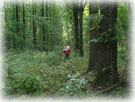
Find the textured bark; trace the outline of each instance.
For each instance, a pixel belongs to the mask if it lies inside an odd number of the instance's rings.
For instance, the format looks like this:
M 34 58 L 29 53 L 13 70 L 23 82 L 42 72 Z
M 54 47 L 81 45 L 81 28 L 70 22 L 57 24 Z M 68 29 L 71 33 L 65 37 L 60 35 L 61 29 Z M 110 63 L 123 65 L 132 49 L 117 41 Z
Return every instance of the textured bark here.
M 80 37 L 80 47 L 79 45 L 80 52 L 80 56 L 84 57 L 82 56 L 84 56 L 83 45 L 83 13 L 84 9 L 83 4 L 84 3 L 80 2 L 79 13 L 79 26 L 80 30 L 79 28 L 80 32 L 79 31 L 80 35 L 79 33 Z
M 45 51 L 45 32 L 44 25 L 42 26 L 43 38 L 43 51 Z M 42 18 L 44 18 L 44 1 L 42 4 L 42 13 L 41 11 L 42 15 Z
M 52 11 L 51 13 L 52 9 L 51 2 L 49 7 L 50 9 L 49 13 L 50 11 L 50 21 L 52 16 Z
M 48 10 L 49 12 L 48 7 L 48 3 L 46 3 L 46 21 L 48 21 L 48 17 L 50 16 L 47 15 L 49 14 Z M 47 41 L 49 41 L 49 38 L 47 33 L 46 35 L 46 39 L 44 40 L 46 40 L 46 45 L 48 45 L 48 42 Z M 48 50 L 50 49 L 46 48 L 46 52 L 48 55 Z M 47 32 L 47 28 L 46 30 L 46 34 Z
M 50 11 L 50 20 L 51 22 L 50 23 L 52 24 L 52 4 L 50 2 L 50 8 L 49 6 L 50 10 L 49 13 Z M 50 37 L 51 43 L 51 49 L 50 49 L 52 52 L 53 48 L 53 39 L 52 41 L 53 35 L 51 33 L 51 39 Z
M 74 21 L 75 35 L 75 40 L 76 44 L 75 42 L 76 48 L 77 49 L 79 49 L 79 29 L 78 26 L 79 28 L 78 23 L 78 15 L 79 15 L 78 11 L 79 7 L 78 9 L 78 4 L 73 2 L 73 11 Z
M 34 4 L 32 4 L 32 8 L 33 20 L 33 45 L 36 50 L 37 41 L 35 40 L 37 40 L 36 37 L 36 30 L 35 17 L 34 17 L 36 12 L 36 8 Z
M 18 35 L 19 29 L 19 24 L 18 26 L 19 20 L 19 8 L 17 3 L 16 6 L 16 32 Z
M 98 69 L 97 63 L 98 59 L 98 50 L 97 49 L 99 45 L 100 44 L 96 43 L 94 41 L 89 43 L 91 44 L 88 46 L 90 46 L 89 49 L 90 47 L 89 51 L 90 49 L 89 58 L 89 62 L 87 72 L 91 72 L 90 71 Z M 89 14 L 90 16 L 94 14 L 97 14 L 98 12 L 98 5 L 96 4 L 89 4 Z M 89 37 L 91 38 L 89 38 L 91 42 L 94 38 L 95 39 L 98 33 L 98 28 L 96 28 L 91 30 L 90 31 L 90 36 Z M 90 19 L 90 28 L 92 28 L 94 23 L 93 19 Z
M 16 32 L 16 4 L 14 4 L 13 7 L 13 16 L 14 22 L 13 26 L 14 26 L 13 32 Z M 16 41 L 14 40 L 12 40 L 13 42 L 14 49 L 16 49 L 17 48 Z
M 23 2 L 23 49 L 25 46 L 25 7 Z
M 111 56 L 112 60 L 113 72 L 113 84 L 118 82 L 119 80 L 118 72 L 117 65 L 117 42 L 118 41 L 115 40 L 111 41 L 110 47 L 111 46 L 112 46 L 111 49 L 111 54 L 112 52 Z M 117 21 L 117 4 L 115 4 L 114 6 L 113 4 L 112 17 L 112 26 L 113 26 L 111 35 L 112 37 L 112 38 L 116 37 L 116 30 L 115 25 Z
M 15 17 L 16 23 L 15 21 L 16 31 L 16 35 L 19 37 L 21 37 L 19 33 L 19 6 L 16 2 L 15 7 Z M 14 44 L 15 48 L 21 48 L 22 46 L 19 41 L 18 45 L 15 41 Z
M 46 20 L 48 20 L 48 3 L 46 3 Z
M 102 87 L 116 83 L 119 81 L 117 69 L 117 41 L 113 39 L 116 37 L 116 30 L 115 26 L 117 18 L 117 5 L 115 4 L 107 4 L 104 3 L 100 4 L 101 9 L 101 13 L 103 16 L 102 21 L 101 19 L 100 24 L 99 33 L 98 37 L 105 39 L 103 41 L 99 41 L 97 48 L 98 53 L 96 57 L 98 57 L 97 61 L 96 59 L 95 61 L 98 66 L 97 74 L 94 85 L 97 86 L 104 86 Z M 92 60 L 94 59 L 89 59 Z M 112 30 L 109 30 L 110 29 Z M 107 34 L 104 34 L 105 33 Z

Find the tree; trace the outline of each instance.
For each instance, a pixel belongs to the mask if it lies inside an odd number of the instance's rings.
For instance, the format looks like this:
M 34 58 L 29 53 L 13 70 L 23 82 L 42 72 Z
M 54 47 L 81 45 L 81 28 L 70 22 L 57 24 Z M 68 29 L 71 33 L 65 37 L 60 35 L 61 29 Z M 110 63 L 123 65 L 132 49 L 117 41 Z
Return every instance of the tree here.
M 45 51 L 45 32 L 44 25 L 42 26 L 43 38 L 43 51 Z M 44 18 L 44 1 L 42 4 L 42 13 L 41 11 L 42 15 L 43 20 Z
M 73 11 L 74 21 L 75 35 L 75 40 L 76 44 L 75 42 L 76 48 L 77 49 L 79 49 L 79 30 L 78 26 L 79 28 L 78 23 L 78 11 L 79 7 L 78 9 L 78 4 L 74 2 L 73 3 Z
M 83 2 L 78 2 L 80 3 L 76 2 L 78 3 L 73 2 L 73 11 L 74 21 L 75 35 L 75 41 L 76 39 L 75 43 L 76 42 L 75 46 L 76 44 L 76 49 L 78 49 L 80 53 L 80 56 L 84 56 L 83 47 L 83 15 L 84 7 Z
M 23 49 L 25 46 L 25 10 L 24 1 L 23 4 Z
M 15 7 L 15 16 L 16 24 L 15 22 L 16 30 L 16 34 L 18 37 L 18 39 L 20 35 L 19 34 L 19 6 L 16 2 Z M 17 46 L 22 47 L 20 46 L 19 45 L 20 43 L 19 41 L 19 44 L 15 44 L 14 42 L 14 47 L 16 48 L 19 47 Z
M 80 45 L 79 50 L 80 48 L 80 56 L 84 57 L 82 56 L 84 56 L 83 45 L 83 13 L 84 9 L 83 5 L 84 7 L 83 2 L 80 2 L 79 13 L 79 26 L 80 30 L 79 28 L 80 32 L 79 31 L 80 35 L 79 33 L 80 37 Z
M 33 19 L 33 45 L 35 49 L 36 47 L 37 43 L 36 39 L 37 41 L 36 36 L 36 28 L 35 19 L 36 7 L 33 3 L 32 5 L 32 9 Z
M 98 59 L 98 52 L 97 47 L 98 49 L 98 42 L 97 44 L 94 40 L 96 37 L 98 33 L 98 29 L 97 25 L 99 25 L 94 23 L 95 19 L 91 19 L 98 16 L 98 5 L 96 4 L 89 3 L 89 11 L 90 23 L 89 27 L 90 25 L 90 29 L 89 32 L 90 30 L 89 34 L 90 33 L 89 37 L 91 38 L 89 38 L 91 42 L 90 42 L 89 46 L 90 50 L 89 55 L 89 62 L 87 72 L 98 69 L 99 65 L 98 67 L 98 64 L 96 64 Z
M 4 1 L 4 7 L 5 17 L 5 21 L 7 24 L 7 12 L 6 5 L 7 5 Z
M 98 65 L 98 68 L 95 81 L 94 84 L 96 86 L 106 86 L 112 84 L 113 84 L 119 81 L 119 79 L 117 69 L 117 49 L 116 32 L 116 28 L 117 14 L 117 5 L 113 3 L 108 4 L 102 3 L 100 5 L 100 12 L 103 17 L 100 21 L 99 27 L 100 25 L 99 32 L 99 33 L 95 38 L 98 43 L 98 45 L 96 49 L 98 53 L 98 54 L 94 56 L 97 57 L 97 60 L 90 58 L 89 62 L 90 61 L 94 60 L 96 63 L 97 64 L 93 65 L 93 68 L 97 66 L 95 65 Z M 90 49 L 91 51 L 94 49 Z
M 19 7 L 17 3 L 16 6 L 16 32 L 18 35 L 19 29 L 19 24 L 18 26 L 19 20 Z
M 48 4 L 47 1 L 45 7 L 46 5 L 46 22 L 48 22 L 48 10 L 49 12 L 48 8 Z M 47 45 L 49 44 L 48 39 L 49 41 L 49 37 L 48 34 L 47 34 L 46 35 L 46 40 L 45 38 L 46 42 L 46 46 Z M 46 50 L 48 54 L 48 52 L 49 48 L 47 46 Z M 48 32 L 46 28 L 46 33 L 49 33 Z
M 60 6 L 54 3 L 50 3 L 46 2 L 41 4 L 29 4 L 22 2 L 24 3 L 18 4 L 9 4 L 5 3 L 4 7 L 5 13 L 4 11 L 6 25 L 5 27 L 6 43 L 8 49 L 20 49 L 20 50 L 25 47 L 25 50 L 34 48 L 35 49 L 48 51 L 52 51 L 57 48 L 57 49 L 59 48 L 55 46 L 61 46 L 63 42 L 63 37 L 62 33 L 63 29 L 63 20 L 62 16 L 63 12 L 61 12 L 62 10 Z M 8 23 L 7 21 L 8 19 Z

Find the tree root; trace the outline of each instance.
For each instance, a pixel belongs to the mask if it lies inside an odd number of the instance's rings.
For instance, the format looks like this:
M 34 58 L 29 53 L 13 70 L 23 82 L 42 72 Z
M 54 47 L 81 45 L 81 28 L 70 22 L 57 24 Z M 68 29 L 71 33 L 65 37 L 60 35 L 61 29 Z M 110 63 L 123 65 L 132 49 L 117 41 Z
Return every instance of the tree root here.
M 121 85 L 125 84 L 125 81 L 121 81 L 121 82 L 115 84 L 105 89 L 104 89 L 97 93 L 95 94 L 97 95 L 101 94 L 106 93 Z

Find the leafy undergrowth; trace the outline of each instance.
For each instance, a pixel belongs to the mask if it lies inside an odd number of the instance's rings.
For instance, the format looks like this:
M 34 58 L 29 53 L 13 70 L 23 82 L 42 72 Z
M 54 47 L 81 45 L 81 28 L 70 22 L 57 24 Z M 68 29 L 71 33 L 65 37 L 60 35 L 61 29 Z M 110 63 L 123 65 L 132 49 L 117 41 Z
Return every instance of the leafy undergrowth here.
M 11 52 L 5 53 L 5 63 L 4 67 L 5 71 L 4 75 L 5 77 L 5 84 L 4 91 L 6 96 L 19 96 L 23 95 L 36 96 L 47 96 L 51 97 L 58 96 L 68 96 L 85 97 L 94 96 L 95 92 L 93 91 L 92 90 L 90 81 L 91 82 L 92 82 L 94 78 L 93 73 L 90 73 L 87 75 L 84 74 L 86 70 L 88 63 L 88 58 L 86 57 L 73 57 L 77 55 L 71 53 L 71 57 L 70 60 L 65 62 L 60 60 L 60 55 L 56 52 L 51 52 L 47 54 L 45 52 L 33 51 L 27 51 L 21 53 Z M 117 92 L 117 96 L 121 95 L 121 91 L 123 92 L 122 94 L 126 94 L 126 89 L 124 92 L 122 89 L 115 91 L 113 91 L 112 94 L 116 94 Z M 62 60 L 64 56 L 62 54 Z
M 110 96 L 115 97 L 115 96 L 120 97 L 125 97 L 129 95 L 128 93 L 128 89 L 127 89 L 124 87 L 120 86 L 116 88 L 111 92 Z

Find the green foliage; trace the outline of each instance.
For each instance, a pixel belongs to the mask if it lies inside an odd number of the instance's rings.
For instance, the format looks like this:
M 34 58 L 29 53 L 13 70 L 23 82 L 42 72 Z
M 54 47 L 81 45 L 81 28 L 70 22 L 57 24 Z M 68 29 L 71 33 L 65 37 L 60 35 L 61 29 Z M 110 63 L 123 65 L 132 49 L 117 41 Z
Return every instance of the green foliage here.
M 5 87 L 4 89 L 7 95 L 14 95 L 31 94 L 33 95 L 38 94 L 40 95 L 41 93 L 47 95 L 53 94 L 53 93 L 62 95 L 67 89 L 64 89 L 68 83 L 69 85 L 70 80 L 69 75 L 73 75 L 75 73 L 80 73 L 84 72 L 87 64 L 85 63 L 89 61 L 84 60 L 82 63 L 82 61 L 84 58 L 83 59 L 79 57 L 75 60 L 75 59 L 71 57 L 71 60 L 67 62 L 60 62 L 60 58 L 58 53 L 54 52 L 51 52 L 46 55 L 46 53 L 37 51 L 33 52 L 32 51 L 22 52 L 18 53 L 9 51 L 5 56 Z M 79 82 L 80 79 L 79 79 L 77 79 L 76 83 L 80 84 L 80 88 L 82 84 L 82 83 Z M 80 75 L 76 75 L 78 76 L 81 78 L 81 76 Z M 64 90 L 61 92 L 62 87 Z M 82 80 L 82 81 L 85 79 L 81 79 Z M 62 58 L 64 57 L 63 55 Z M 69 79 L 69 83 L 68 81 Z
M 95 92 L 92 91 L 92 83 L 88 83 L 93 81 L 95 78 L 94 72 L 91 72 L 86 75 L 82 75 L 84 74 L 88 64 L 88 58 L 86 57 L 73 57 L 76 56 L 75 53 L 71 53 L 71 58 L 70 60 L 66 62 L 60 61 L 60 57 L 58 53 L 54 52 L 51 52 L 47 54 L 45 52 L 37 51 L 30 51 L 22 52 L 10 51 L 6 53 L 5 54 L 5 62 L 4 66 L 5 72 L 5 80 L 5 84 L 4 91 L 6 96 L 18 96 L 25 95 L 29 96 L 33 95 L 40 96 L 77 96 L 81 97 L 88 96 L 93 96 Z M 121 93 L 126 94 L 125 93 L 126 90 Z M 62 60 L 64 56 L 62 54 Z M 120 92 L 116 91 L 116 92 L 120 93 L 121 91 L 120 89 Z M 114 92 L 111 94 L 115 94 L 115 90 Z
M 128 7 L 129 6 L 123 3 L 122 3 L 120 4 L 119 5 L 118 12 L 117 25 L 116 24 L 117 29 L 117 33 L 118 45 L 119 49 L 125 48 L 127 46 L 129 37 L 129 24 L 130 18 L 129 20 L 130 16 L 130 12 Z
M 33 41 L 33 18 L 36 26 L 36 39 L 37 44 L 36 46 L 38 50 L 43 50 L 43 47 L 45 47 L 45 50 L 51 51 L 57 48 L 56 46 L 58 45 L 62 45 L 63 41 L 63 37 L 62 35 L 63 31 L 62 24 L 62 19 L 60 11 L 62 9 L 56 4 L 52 4 L 48 5 L 48 17 L 46 17 L 46 10 L 43 18 L 41 15 L 42 11 L 41 13 L 42 7 L 41 9 L 41 4 L 35 4 L 36 12 L 33 16 L 32 9 L 33 9 L 31 4 L 28 4 L 24 5 L 25 12 L 25 25 L 23 22 L 23 11 L 22 4 L 18 4 L 19 10 L 19 14 L 18 12 L 19 17 L 19 21 L 17 23 L 16 18 L 16 5 L 11 4 L 7 4 L 6 7 L 6 15 L 5 15 L 8 19 L 8 20 L 5 24 L 5 31 L 6 39 L 5 41 L 7 49 L 33 49 L 34 46 Z M 16 31 L 18 25 L 19 32 L 17 33 Z M 43 36 L 45 36 L 45 41 L 43 40 Z M 25 26 L 25 32 L 23 29 Z M 25 36 L 25 39 L 22 38 Z M 43 30 L 44 27 L 44 32 Z M 44 7 L 45 9 L 45 6 Z
M 80 73 L 76 73 L 75 75 L 68 74 L 70 75 L 66 76 L 70 79 L 69 80 L 66 84 L 66 87 L 62 88 L 61 91 L 65 91 L 63 92 L 67 93 L 72 96 L 73 95 L 80 95 L 84 93 L 84 91 L 87 91 L 88 82 L 86 78 L 81 76 Z
M 122 97 L 123 98 L 128 96 L 130 95 L 126 92 L 129 91 L 125 88 L 121 86 L 120 86 L 116 88 L 111 92 L 112 93 L 108 96 L 113 97 Z
M 73 50 L 72 49 L 73 53 L 71 53 L 71 58 L 68 62 L 63 62 L 64 55 L 60 56 L 59 52 L 64 46 L 63 42 L 67 40 L 71 41 L 72 48 L 74 48 L 75 42 L 74 30 L 73 23 L 73 13 L 71 4 L 67 4 L 66 6 L 62 7 L 56 4 L 51 4 L 51 6 L 48 6 L 48 17 L 44 16 L 43 18 L 41 15 L 41 4 L 36 4 L 36 14 L 32 16 L 32 5 L 28 4 L 25 5 L 25 21 L 26 19 L 25 28 L 25 42 L 23 36 L 24 32 L 23 29 L 24 23 L 23 25 L 22 10 L 22 4 L 19 5 L 19 22 L 16 22 L 15 9 L 15 5 L 11 4 L 7 4 L 6 8 L 8 21 L 5 26 L 5 39 L 7 51 L 5 54 L 5 66 L 4 64 L 5 85 L 4 90 L 6 95 L 10 96 L 30 95 L 56 96 L 92 96 L 94 92 L 92 90 L 93 81 L 95 78 L 94 72 L 89 72 L 86 76 L 84 74 L 88 66 L 89 42 L 102 42 L 106 43 L 109 40 L 118 40 L 118 70 L 120 75 L 127 67 L 128 58 L 127 57 L 127 45 L 128 41 L 127 36 L 128 36 L 129 16 L 129 11 L 127 5 L 123 4 L 119 4 L 118 11 L 117 26 L 116 24 L 117 32 L 117 38 L 113 38 L 107 35 L 112 31 L 112 27 L 106 31 L 90 41 L 89 40 L 89 31 L 95 30 L 99 28 L 99 23 L 103 16 L 98 13 L 93 15 L 93 14 L 89 16 L 88 4 L 86 4 L 86 9 L 84 9 L 83 20 L 83 24 L 84 32 L 83 30 L 84 41 L 84 45 L 85 57 L 78 57 L 78 52 Z M 35 18 L 36 29 L 37 45 L 36 44 L 37 49 L 33 49 L 33 26 L 32 19 Z M 125 87 L 118 87 L 110 94 L 114 95 L 119 96 L 126 93 Z M 16 33 L 16 25 L 19 25 L 19 31 L 20 32 Z M 22 48 L 24 41 L 25 43 L 24 51 L 22 51 Z M 111 65 L 110 67 L 102 69 L 104 70 L 111 69 Z M 89 26 L 90 20 L 94 23 Z M 43 51 L 43 47 L 45 47 L 47 51 Z M 45 35 L 45 41 L 42 39 Z
M 128 38 L 129 40 L 128 36 L 129 38 L 129 24 L 130 18 L 129 20 L 130 16 L 130 13 L 128 5 L 124 3 L 120 3 L 118 8 L 118 12 L 117 16 L 118 14 L 116 29 L 117 27 L 117 36 L 118 48 L 117 46 L 118 55 L 117 60 L 118 58 L 118 67 L 119 73 L 123 72 L 126 68 L 127 70 L 129 60 L 128 55 L 128 47 L 129 43 Z

